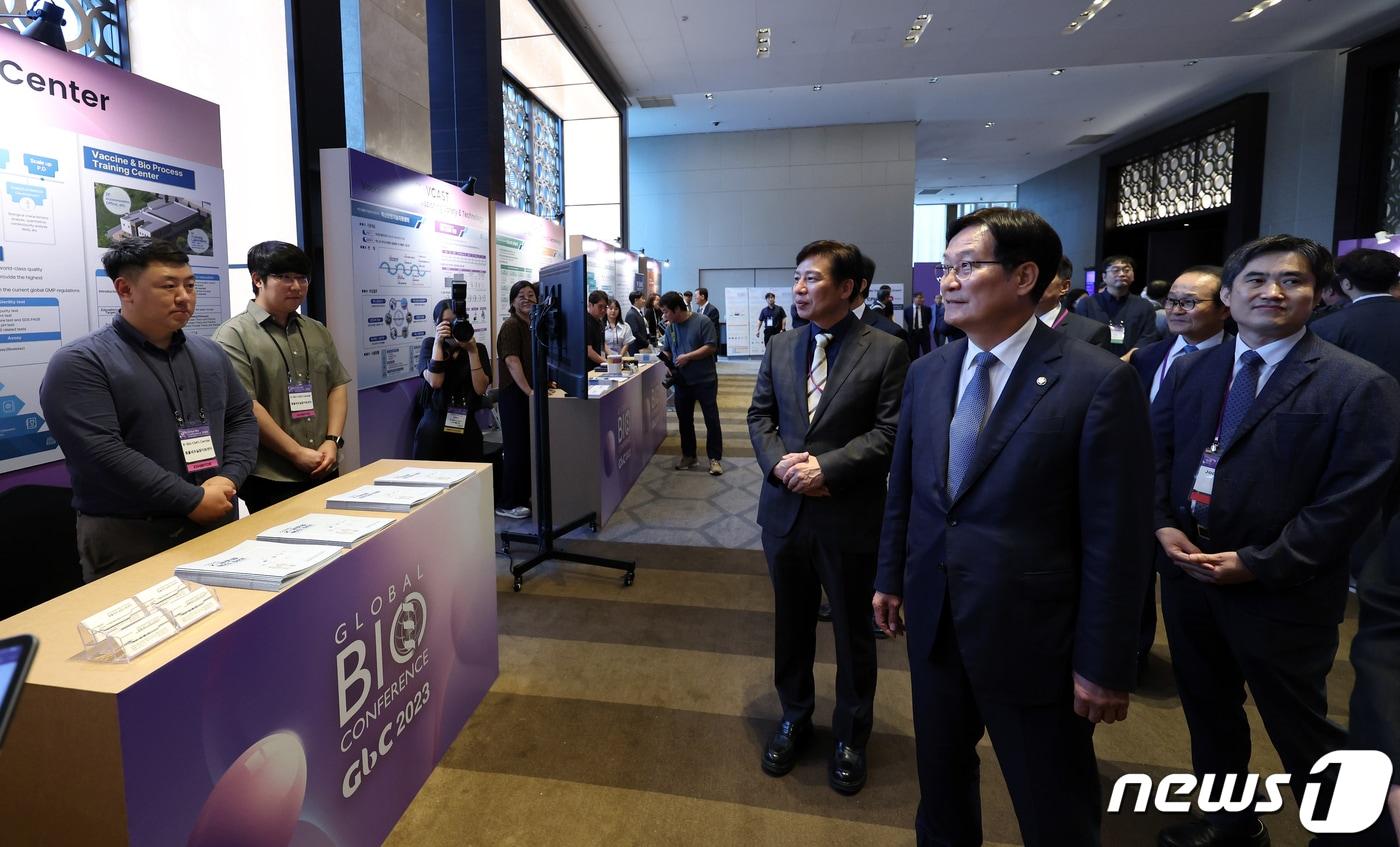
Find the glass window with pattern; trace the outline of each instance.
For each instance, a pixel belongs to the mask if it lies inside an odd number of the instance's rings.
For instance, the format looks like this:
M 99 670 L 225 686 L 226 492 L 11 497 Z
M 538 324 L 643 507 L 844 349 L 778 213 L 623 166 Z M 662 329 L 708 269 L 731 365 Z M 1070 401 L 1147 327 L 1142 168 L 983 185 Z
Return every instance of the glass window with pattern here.
M 69 52 L 75 52 L 120 67 L 129 68 L 125 25 L 125 0 L 54 0 L 64 11 L 63 30 Z M 38 0 L 0 0 L 0 14 L 23 14 Z M 25 18 L 13 19 L 0 19 L 0 24 L 19 33 L 33 21 Z
M 557 218 L 563 211 L 563 144 L 562 121 L 520 86 L 508 78 L 503 81 L 503 96 L 505 147 L 506 205 L 546 218 Z

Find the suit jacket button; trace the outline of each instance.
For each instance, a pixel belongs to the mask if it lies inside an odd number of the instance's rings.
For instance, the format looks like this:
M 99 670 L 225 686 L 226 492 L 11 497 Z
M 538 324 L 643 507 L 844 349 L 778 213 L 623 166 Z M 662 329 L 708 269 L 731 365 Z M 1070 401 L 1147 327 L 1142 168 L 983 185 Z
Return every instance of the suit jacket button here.
M 950 517 L 947 522 L 948 526 L 952 527 L 956 527 L 958 524 L 957 520 Z

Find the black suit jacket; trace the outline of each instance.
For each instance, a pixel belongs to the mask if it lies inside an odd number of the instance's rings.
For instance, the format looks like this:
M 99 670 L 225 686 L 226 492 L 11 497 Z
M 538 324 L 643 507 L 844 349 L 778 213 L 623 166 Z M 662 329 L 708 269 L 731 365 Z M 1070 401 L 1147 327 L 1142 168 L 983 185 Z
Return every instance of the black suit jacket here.
M 1064 319 L 1057 329 L 1070 337 L 1107 350 L 1110 345 L 1110 335 L 1108 325 L 1084 317 L 1071 310 L 1065 310 Z
M 1162 364 L 1175 342 L 1177 336 L 1171 336 L 1136 350 L 1129 363 L 1138 374 L 1143 387 L 1145 396 L 1150 396 L 1151 388 L 1156 377 L 1156 373 Z
M 644 347 L 649 345 L 649 331 L 644 317 L 639 311 L 629 306 L 624 313 L 624 320 L 631 329 L 635 340 L 628 345 L 627 353 L 634 356 Z
M 961 329 L 946 323 L 944 305 L 938 304 L 935 311 L 934 334 L 934 346 L 941 346 L 965 337 L 965 333 Z
M 1020 703 L 1052 703 L 1067 698 L 1072 671 L 1113 690 L 1129 690 L 1135 685 L 1137 632 L 1151 563 L 1151 449 L 1147 407 L 1132 370 L 1109 353 L 1067 337 L 1038 322 L 984 428 L 957 499 L 946 491 L 948 436 L 967 340 L 940 347 L 910 366 L 891 471 L 876 585 L 878 591 L 902 597 L 911 655 L 929 655 L 946 601 L 969 680 L 979 695 Z
M 1359 603 L 1358 629 L 1351 647 L 1351 660 L 1357 674 L 1350 707 L 1349 745 L 1359 749 L 1377 749 L 1385 753 L 1394 761 L 1400 761 L 1400 676 L 1395 670 L 1400 664 L 1400 521 L 1392 521 L 1384 545 L 1384 555 L 1358 577 L 1357 592 Z
M 883 309 L 867 306 L 860 319 L 863 323 L 896 337 L 901 341 L 907 343 L 908 337 L 907 332 L 884 313 Z
M 1345 308 L 1318 319 L 1310 324 L 1310 329 L 1323 339 L 1376 365 L 1400 381 L 1400 300 L 1386 296 L 1353 303 Z
M 1235 551 L 1257 580 L 1218 589 L 1256 615 L 1282 621 L 1334 626 L 1342 620 L 1348 589 L 1349 543 L 1376 514 L 1400 456 L 1400 386 L 1385 372 L 1307 332 L 1271 375 L 1218 460 L 1210 510 L 1210 541 L 1198 540 L 1187 502 L 1204 450 L 1212 443 L 1232 374 L 1237 339 L 1181 358 L 1167 373 L 1151 412 L 1157 451 L 1155 525 L 1179 527 L 1206 552 Z M 1189 579 L 1176 565 L 1161 564 L 1162 579 Z
M 919 334 L 925 334 L 931 332 L 933 320 L 933 310 L 930 306 L 926 305 L 917 308 L 921 309 L 922 315 L 921 319 L 922 327 L 918 333 L 913 330 L 915 305 L 912 304 L 904 307 L 904 315 L 905 323 L 904 328 L 910 335 Z
M 828 374 L 827 387 L 809 425 L 807 409 L 807 354 L 812 332 L 804 329 L 774 335 L 764 355 L 747 419 L 755 456 L 764 477 L 756 520 L 766 531 L 782 538 L 790 532 L 800 513 L 805 511 L 838 540 L 844 550 L 875 552 L 903 386 L 910 361 L 905 343 L 856 320 L 841 342 L 839 352 Z M 792 493 L 772 477 L 772 471 L 785 453 L 811 452 L 821 465 L 831 497 L 811 497 Z
M 717 343 L 720 337 L 721 321 L 721 315 L 718 309 L 712 303 L 707 301 L 705 305 L 700 307 L 698 311 L 711 321 L 714 327 Z
M 1158 340 L 1156 320 L 1156 307 L 1150 302 L 1137 295 L 1129 294 L 1113 321 L 1123 323 L 1125 332 L 1124 342 L 1120 344 L 1110 344 L 1107 349 L 1121 356 L 1129 350 Z M 1075 311 L 1080 315 L 1104 324 L 1110 323 L 1110 318 L 1104 304 L 1112 295 L 1105 291 L 1098 294 L 1082 297 L 1076 302 Z

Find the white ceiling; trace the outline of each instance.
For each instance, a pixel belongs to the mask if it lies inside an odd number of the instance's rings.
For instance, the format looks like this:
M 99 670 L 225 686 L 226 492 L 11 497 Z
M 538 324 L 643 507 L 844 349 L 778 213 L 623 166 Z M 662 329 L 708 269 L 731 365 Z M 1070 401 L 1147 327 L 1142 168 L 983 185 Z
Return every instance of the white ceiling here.
M 569 0 L 575 16 L 619 77 L 628 97 L 671 95 L 676 108 L 628 109 L 629 136 L 643 136 L 853 123 L 917 121 L 917 189 L 944 188 L 930 202 L 963 202 L 998 190 L 1005 200 L 1014 185 L 1090 152 L 1112 146 L 1133 132 L 1172 116 L 1187 117 L 1249 82 L 1315 50 L 1345 50 L 1400 25 L 1400 4 L 1392 0 L 1287 0 L 1246 23 L 1230 23 L 1255 0 L 1116 0 L 1073 36 L 1060 33 L 1089 4 L 1088 0 Z M 903 39 L 916 15 L 927 12 L 934 18 L 918 45 L 904 48 Z M 754 33 L 760 25 L 772 28 L 772 56 L 756 58 Z M 1113 134 L 1096 146 L 1069 146 L 1081 134 Z

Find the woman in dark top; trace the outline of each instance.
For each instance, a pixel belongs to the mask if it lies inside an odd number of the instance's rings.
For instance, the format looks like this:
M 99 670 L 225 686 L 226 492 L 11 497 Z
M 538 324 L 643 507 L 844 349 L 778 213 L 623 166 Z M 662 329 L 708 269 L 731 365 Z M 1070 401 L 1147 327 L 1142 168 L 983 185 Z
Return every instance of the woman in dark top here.
M 499 516 L 515 519 L 524 519 L 530 516 L 531 478 L 529 399 L 533 394 L 532 377 L 533 350 L 529 324 L 530 314 L 538 299 L 538 291 L 534 283 L 522 279 L 513 285 L 509 294 L 511 312 L 500 328 L 497 338 L 497 354 L 500 360 L 500 388 L 498 402 L 502 431 L 503 467 L 501 492 L 496 511 Z
M 472 339 L 461 343 L 453 336 L 452 325 L 455 315 L 450 300 L 442 300 L 434 307 L 433 316 L 438 330 L 433 338 L 424 338 L 420 351 L 420 371 L 425 384 L 420 388 L 419 401 L 421 413 L 415 432 L 413 458 L 446 461 L 481 461 L 483 457 L 483 437 L 475 416 L 482 406 L 482 398 L 490 384 L 489 355 Z
M 656 345 L 661 337 L 661 324 L 660 295 L 652 292 L 647 299 L 647 308 L 644 313 L 652 345 Z

